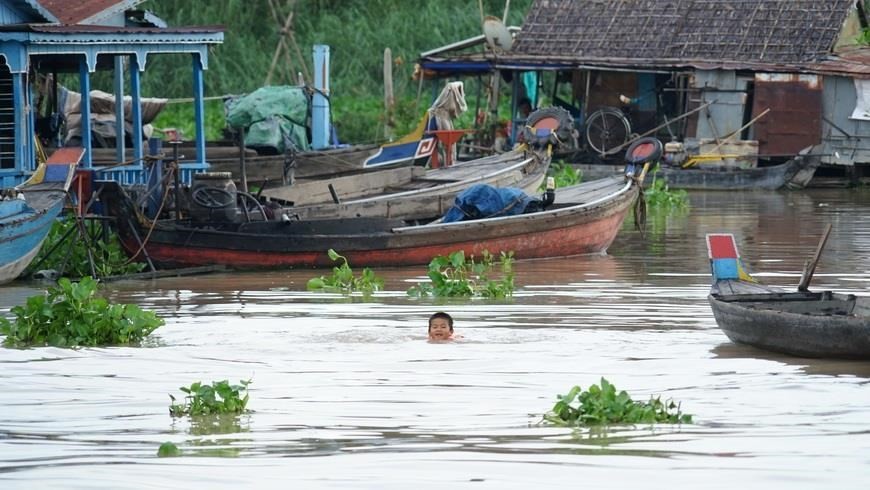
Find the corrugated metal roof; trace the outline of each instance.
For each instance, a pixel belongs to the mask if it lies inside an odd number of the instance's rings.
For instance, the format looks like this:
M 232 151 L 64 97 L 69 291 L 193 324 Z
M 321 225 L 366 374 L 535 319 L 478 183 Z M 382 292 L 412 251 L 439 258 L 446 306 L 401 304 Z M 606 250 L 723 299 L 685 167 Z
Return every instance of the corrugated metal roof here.
M 60 23 L 68 25 L 93 22 L 97 22 L 100 18 L 130 9 L 145 1 L 143 0 L 36 0 L 36 2 L 58 19 Z
M 527 16 L 508 58 L 568 60 L 578 63 L 611 64 L 615 61 L 673 66 L 703 63 L 738 65 L 797 65 L 822 60 L 830 54 L 847 17 L 855 6 L 854 0 L 535 0 Z

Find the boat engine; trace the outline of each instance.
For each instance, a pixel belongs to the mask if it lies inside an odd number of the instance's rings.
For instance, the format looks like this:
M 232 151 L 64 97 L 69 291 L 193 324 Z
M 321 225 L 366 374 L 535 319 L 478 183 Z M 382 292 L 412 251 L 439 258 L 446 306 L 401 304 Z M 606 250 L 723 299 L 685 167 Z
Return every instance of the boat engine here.
M 190 214 L 193 221 L 206 222 L 233 222 L 238 220 L 237 191 L 230 172 L 207 172 L 194 174 L 190 197 Z
M 688 157 L 683 142 L 669 142 L 664 145 L 663 155 L 661 159 L 662 163 L 670 166 L 679 167 L 685 163 Z

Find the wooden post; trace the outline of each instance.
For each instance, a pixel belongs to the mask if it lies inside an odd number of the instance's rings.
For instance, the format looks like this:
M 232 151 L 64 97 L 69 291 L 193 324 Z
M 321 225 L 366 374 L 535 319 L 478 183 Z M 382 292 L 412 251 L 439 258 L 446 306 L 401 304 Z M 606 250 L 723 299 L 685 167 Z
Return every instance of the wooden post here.
M 241 127 L 238 132 L 240 159 L 240 183 L 244 192 L 249 193 L 246 170 L 246 155 L 245 132 L 245 128 Z
M 717 150 L 721 146 L 725 143 L 731 138 L 741 133 L 745 129 L 770 112 L 770 108 L 767 108 L 762 112 L 748 122 L 744 125 L 739 128 L 726 136 L 711 150 L 711 153 Z
M 832 224 L 828 223 L 818 245 L 812 261 L 808 261 L 805 266 L 800 282 L 797 290 L 803 292 L 808 291 L 809 284 L 812 278 L 823 249 L 826 243 L 832 228 Z
M 384 132 L 384 136 L 388 141 L 392 141 L 393 135 L 393 125 L 394 95 L 393 86 L 392 63 L 392 56 L 390 48 L 385 48 L 383 57 L 384 67 L 384 97 L 385 109 Z

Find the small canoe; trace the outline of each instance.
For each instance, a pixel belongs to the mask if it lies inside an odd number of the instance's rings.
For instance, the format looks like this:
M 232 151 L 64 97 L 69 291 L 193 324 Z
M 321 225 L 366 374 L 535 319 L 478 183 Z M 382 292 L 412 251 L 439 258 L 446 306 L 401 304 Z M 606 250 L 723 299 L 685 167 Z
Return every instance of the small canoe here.
M 713 278 L 713 283 L 708 299 L 718 326 L 732 342 L 801 357 L 826 358 L 870 359 L 870 298 L 832 292 L 789 291 L 760 284 L 749 275 L 743 265 L 732 234 L 708 234 L 707 243 Z

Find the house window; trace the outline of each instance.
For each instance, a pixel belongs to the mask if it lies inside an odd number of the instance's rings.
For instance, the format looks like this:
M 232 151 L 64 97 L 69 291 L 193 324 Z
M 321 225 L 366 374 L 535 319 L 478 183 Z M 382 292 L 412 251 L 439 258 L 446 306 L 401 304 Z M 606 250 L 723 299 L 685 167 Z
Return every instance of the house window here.
M 856 106 L 849 119 L 864 120 L 870 120 L 870 80 L 858 79 L 854 79 L 856 91 Z

